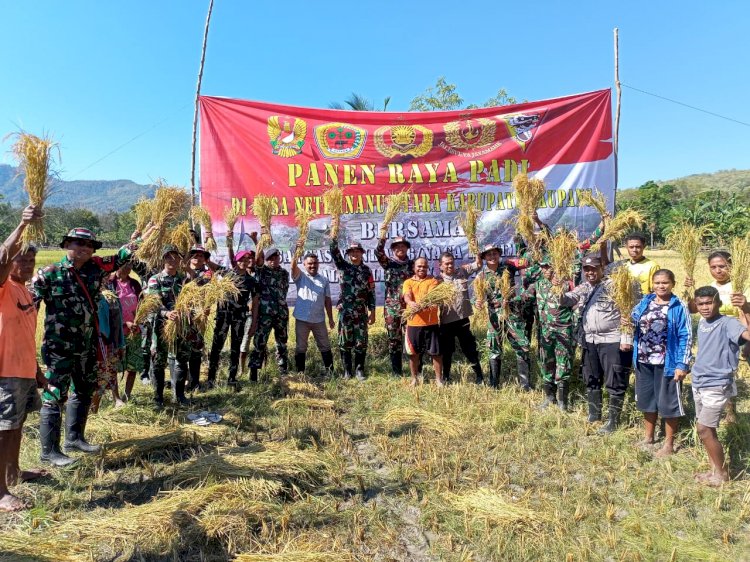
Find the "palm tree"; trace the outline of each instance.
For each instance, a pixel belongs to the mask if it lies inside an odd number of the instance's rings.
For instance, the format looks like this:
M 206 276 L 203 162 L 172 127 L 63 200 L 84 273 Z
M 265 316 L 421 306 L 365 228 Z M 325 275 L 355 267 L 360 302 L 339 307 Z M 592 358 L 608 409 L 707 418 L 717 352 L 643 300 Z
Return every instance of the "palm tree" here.
M 340 102 L 331 102 L 328 108 L 340 110 L 349 109 L 356 111 L 380 111 L 375 109 L 373 102 L 365 97 L 353 92 L 349 97 L 350 98 L 344 100 L 344 105 Z M 382 111 L 386 111 L 391 98 L 389 96 L 385 98 Z

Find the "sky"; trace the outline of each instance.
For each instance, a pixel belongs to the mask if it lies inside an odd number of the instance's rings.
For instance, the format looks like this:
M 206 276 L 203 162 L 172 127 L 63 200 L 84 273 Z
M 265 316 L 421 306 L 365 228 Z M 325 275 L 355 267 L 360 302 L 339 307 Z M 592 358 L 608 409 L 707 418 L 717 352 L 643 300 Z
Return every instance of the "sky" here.
M 356 92 L 379 104 L 390 95 L 389 111 L 406 111 L 412 98 L 444 76 L 468 103 L 482 103 L 503 87 L 516 99 L 539 100 L 610 87 L 614 84 L 613 28 L 620 28 L 620 78 L 623 84 L 619 146 L 619 188 L 635 187 L 645 182 L 719 170 L 750 168 L 750 110 L 748 106 L 750 45 L 750 3 L 745 1 L 705 2 L 500 2 L 496 0 L 458 3 L 438 0 L 340 2 L 215 0 L 202 85 L 202 94 L 323 108 Z M 47 132 L 60 142 L 62 179 L 129 179 L 144 184 L 163 178 L 172 184 L 189 185 L 194 96 L 208 0 L 35 1 L 0 0 L 0 137 L 21 129 L 34 133 Z M 638 92 L 630 86 L 746 123 L 736 123 Z M 0 163 L 13 164 L 7 139 L 0 143 Z

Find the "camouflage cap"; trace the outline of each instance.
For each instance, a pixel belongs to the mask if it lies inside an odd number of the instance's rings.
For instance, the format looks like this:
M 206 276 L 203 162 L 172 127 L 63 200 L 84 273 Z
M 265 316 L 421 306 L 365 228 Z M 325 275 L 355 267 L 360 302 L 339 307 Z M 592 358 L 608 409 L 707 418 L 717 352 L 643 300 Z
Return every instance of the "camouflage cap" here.
M 405 238 L 403 237 L 397 237 L 396 236 L 390 245 L 391 250 L 394 246 L 398 244 L 405 244 L 407 248 L 410 248 L 411 246 L 410 242 Z
M 353 243 L 348 246 L 345 253 L 348 254 L 352 251 L 358 250 L 364 253 L 364 249 L 361 243 L 356 242 L 358 243 Z
M 495 250 L 502 254 L 502 252 L 499 247 L 493 244 L 489 244 L 485 245 L 480 253 L 480 258 L 484 259 L 487 252 L 494 250 Z
M 599 255 L 588 255 L 583 259 L 582 266 L 583 268 L 588 267 L 600 267 L 602 264 L 601 259 Z
M 206 250 L 203 246 L 199 245 L 196 245 L 192 246 L 188 254 L 190 257 L 194 254 L 202 253 L 203 254 L 205 259 L 208 260 L 211 256 L 210 252 Z
M 161 254 L 162 258 L 164 258 L 167 254 L 171 253 L 175 253 L 176 254 L 182 258 L 183 256 L 182 254 L 176 246 L 172 244 L 167 244 L 163 246 Z
M 103 246 L 102 242 L 96 240 L 94 233 L 90 230 L 85 228 L 73 228 L 63 238 L 59 247 L 64 248 L 65 243 L 72 240 L 81 240 L 90 241 L 95 249 L 99 249 Z

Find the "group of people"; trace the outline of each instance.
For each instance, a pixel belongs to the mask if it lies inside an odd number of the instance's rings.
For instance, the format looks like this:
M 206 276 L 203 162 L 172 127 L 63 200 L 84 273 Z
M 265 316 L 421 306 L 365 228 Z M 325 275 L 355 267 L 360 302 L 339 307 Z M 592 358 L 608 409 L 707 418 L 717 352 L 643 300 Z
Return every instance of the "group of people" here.
M 575 346 L 579 346 L 590 423 L 602 420 L 602 390 L 609 393 L 608 417 L 601 434 L 617 430 L 632 367 L 636 374 L 636 406 L 644 413 L 645 446 L 653 445 L 658 417 L 665 419 L 664 443 L 656 455 L 671 455 L 679 418 L 686 415 L 680 385 L 690 371 L 699 432 L 713 467 L 698 479 L 715 486 L 729 478 L 716 428 L 724 408 L 732 418 L 735 376 L 743 343 L 750 340 L 750 305 L 745 295 L 733 292 L 729 276 L 731 257 L 725 252 L 713 252 L 708 259 L 714 285 L 695 289 L 695 297 L 685 303 L 673 294 L 675 275 L 642 255 L 646 239 L 636 233 L 624 240 L 630 259 L 609 265 L 605 245 L 590 253 L 603 233 L 604 222 L 578 248 L 578 281 L 557 279 L 544 246 L 521 247 L 520 257 L 507 258 L 496 245 L 485 246 L 472 263 L 458 267 L 451 252 L 440 255 L 438 278 L 432 276 L 427 258 L 409 258 L 410 242 L 402 237 L 389 241 L 382 229 L 375 254 L 384 271 L 385 289 L 384 317 L 392 375 L 403 375 L 403 353 L 407 354 L 412 385 L 418 385 L 425 355 L 431 359 L 437 386 L 449 382 L 457 340 L 480 385 L 486 381 L 470 319 L 476 306 L 486 306 L 487 385 L 497 387 L 505 380 L 502 358 L 506 338 L 515 356 L 518 385 L 531 390 L 531 340 L 535 330 L 545 408 L 555 405 L 567 412 Z M 222 349 L 230 335 L 229 385 L 237 390 L 249 356 L 249 381 L 255 382 L 267 356 L 267 344 L 273 330 L 279 371 L 288 372 L 289 274 L 282 266 L 278 248 L 233 252 L 232 233 L 228 233 L 229 267 L 212 263 L 210 253 L 196 242 L 186 257 L 173 245 L 163 247 L 161 271 L 149 271 L 132 257 L 139 244 L 154 231 L 136 232 L 129 243 L 109 257 L 95 255 L 101 244 L 90 230 L 74 227 L 60 242 L 66 256 L 34 274 L 36 249 L 20 243 L 25 226 L 39 218 L 39 211 L 31 205 L 23 211 L 22 221 L 0 248 L 0 511 L 23 507 L 8 490 L 17 480 L 38 477 L 41 471 L 18 471 L 21 428 L 28 413 L 40 408 L 41 461 L 60 467 L 76 461 L 68 452 L 96 453 L 99 449 L 84 437 L 89 413 L 97 410 L 100 396 L 110 389 L 117 407 L 129 399 L 138 371 L 153 388 L 155 408 L 164 407 L 165 371 L 169 367 L 173 401 L 178 405 L 189 403 L 186 393 L 215 386 Z M 365 380 L 369 327 L 376 319 L 375 281 L 360 243 L 349 244 L 342 253 L 336 236 L 330 236 L 330 251 L 339 275 L 338 323 L 334 317 L 329 280 L 319 272 L 318 255 L 304 250 L 305 239 L 297 240 L 291 265 L 291 281 L 296 285 L 294 370 L 305 372 L 309 336 L 312 332 L 327 374 L 334 374 L 334 354 L 328 331 L 336 329 L 343 378 Z M 231 272 L 240 292 L 217 308 L 206 381 L 200 380 L 206 341 L 194 324 L 173 308 L 186 283 L 202 284 Z M 628 319 L 616 306 L 607 272 L 613 267 L 627 267 L 642 298 Z M 436 307 L 420 304 L 441 282 L 454 285 L 453 300 Z M 138 303 L 147 295 L 156 295 L 159 306 L 140 326 L 135 321 Z M 45 310 L 41 368 L 37 363 L 35 331 L 38 304 L 44 302 Z M 162 329 L 169 319 L 188 324 L 188 335 L 168 344 Z M 700 314 L 697 357 L 693 359 L 691 312 Z M 483 293 L 470 297 L 470 277 L 482 276 Z M 117 387 L 118 366 L 126 372 L 124 391 Z M 61 446 L 63 407 L 65 411 L 65 439 Z M 144 285 L 130 275 L 135 269 Z M 539 228 L 547 227 L 534 215 Z

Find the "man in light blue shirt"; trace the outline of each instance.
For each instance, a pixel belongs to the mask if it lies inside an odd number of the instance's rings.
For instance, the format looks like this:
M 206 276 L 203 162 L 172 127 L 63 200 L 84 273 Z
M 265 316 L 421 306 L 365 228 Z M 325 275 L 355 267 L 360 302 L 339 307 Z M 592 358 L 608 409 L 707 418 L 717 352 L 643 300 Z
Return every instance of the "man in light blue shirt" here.
M 300 269 L 297 263 L 297 257 L 300 253 L 295 253 L 292 263 L 292 278 L 297 288 L 297 297 L 294 311 L 296 340 L 295 361 L 297 372 L 304 372 L 309 335 L 311 331 L 320 351 L 325 370 L 329 374 L 333 372 L 333 356 L 325 320 L 326 312 L 328 317 L 330 328 L 335 329 L 335 323 L 333 316 L 329 281 L 323 276 L 318 274 L 319 262 L 317 255 L 313 253 L 306 253 L 303 259 L 304 270 Z M 298 245 L 298 251 L 302 248 Z

